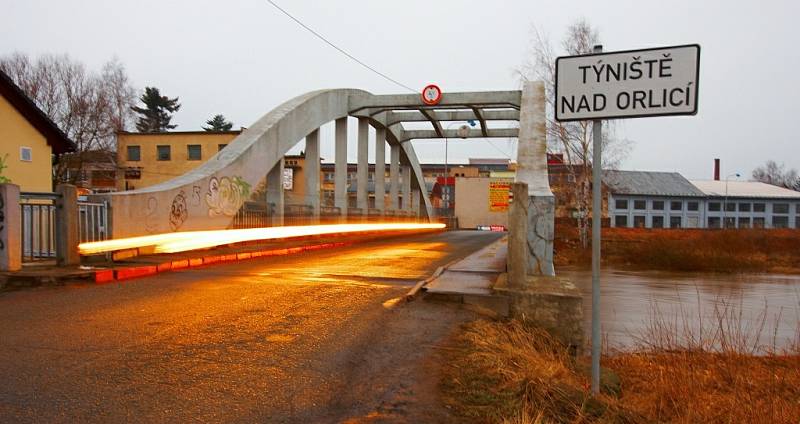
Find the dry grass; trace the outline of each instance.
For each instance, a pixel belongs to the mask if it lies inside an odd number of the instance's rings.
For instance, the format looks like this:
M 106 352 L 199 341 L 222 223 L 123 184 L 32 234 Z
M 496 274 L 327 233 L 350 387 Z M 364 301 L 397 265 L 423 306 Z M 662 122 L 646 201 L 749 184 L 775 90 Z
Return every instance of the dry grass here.
M 465 327 L 458 340 L 460 349 L 450 359 L 444 384 L 445 400 L 465 417 L 480 422 L 525 423 L 632 422 L 637 421 L 620 409 L 612 398 L 605 396 L 594 398 L 589 394 L 587 377 L 577 370 L 578 366 L 565 347 L 554 340 L 544 331 L 524 326 L 515 320 L 507 323 L 483 321 L 476 321 Z
M 619 352 L 608 357 L 604 364 L 619 374 L 624 386 L 620 402 L 628 409 L 658 422 L 693 423 L 800 423 L 800 330 L 788 344 L 779 343 L 776 335 L 778 322 L 770 323 L 767 319 L 767 306 L 753 319 L 743 319 L 743 305 L 732 304 L 717 298 L 710 313 L 705 314 L 700 309 L 693 318 L 684 312 L 671 316 L 664 314 L 654 304 L 647 327 L 637 338 L 637 346 L 630 352 Z
M 659 230 L 647 229 L 603 228 L 603 261 L 606 265 L 659 270 L 717 272 L 770 272 L 800 273 L 800 230 L 714 230 L 680 229 Z M 561 265 L 589 265 L 591 258 L 590 249 L 582 249 L 577 241 L 577 231 L 565 225 L 557 228 L 556 251 L 556 264 Z
M 477 321 L 466 326 L 458 339 L 459 345 L 448 365 L 443 386 L 447 402 L 468 420 L 479 422 L 516 423 L 615 423 L 622 422 L 727 423 L 796 423 L 800 421 L 800 358 L 796 346 L 782 351 L 758 343 L 765 324 L 743 327 L 741 317 L 733 307 L 726 306 L 715 311 L 715 318 L 699 330 L 686 332 L 689 319 L 673 322 L 655 312 L 650 326 L 640 338 L 640 344 L 633 351 L 612 353 L 603 359 L 603 368 L 612 370 L 620 380 L 619 391 L 604 393 L 594 399 L 589 395 L 586 371 L 588 358 L 573 359 L 566 349 L 542 331 L 515 322 Z

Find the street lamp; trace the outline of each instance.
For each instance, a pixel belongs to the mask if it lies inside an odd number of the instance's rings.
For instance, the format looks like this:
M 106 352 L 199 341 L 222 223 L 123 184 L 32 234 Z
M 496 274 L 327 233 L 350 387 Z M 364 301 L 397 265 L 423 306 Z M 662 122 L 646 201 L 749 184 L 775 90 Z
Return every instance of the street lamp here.
M 723 207 L 723 220 L 722 225 L 723 229 L 727 227 L 727 213 L 728 191 L 728 182 L 730 177 L 734 177 L 738 178 L 741 176 L 738 172 L 731 174 L 727 175 L 725 179 L 725 191 Z
M 447 131 L 445 131 L 445 153 L 443 194 L 445 205 L 445 210 L 448 215 L 450 215 L 449 211 L 450 189 L 449 191 L 448 180 L 449 176 L 448 171 L 448 142 Z M 475 126 L 476 124 L 474 120 L 467 121 L 469 125 L 468 126 L 459 122 L 452 122 L 445 128 L 449 131 L 452 127 L 452 126 L 461 124 L 457 133 L 460 138 L 465 139 L 468 137 L 470 128 Z

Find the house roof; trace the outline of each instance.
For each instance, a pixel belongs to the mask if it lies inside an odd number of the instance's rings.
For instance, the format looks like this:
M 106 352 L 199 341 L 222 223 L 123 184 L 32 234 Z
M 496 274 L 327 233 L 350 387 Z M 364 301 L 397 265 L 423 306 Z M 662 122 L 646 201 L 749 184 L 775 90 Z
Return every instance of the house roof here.
M 707 196 L 716 197 L 761 198 L 773 198 L 796 199 L 800 200 L 800 192 L 760 182 L 750 181 L 731 181 L 717 180 L 693 180 L 692 183 Z
M 626 171 L 607 170 L 603 172 L 603 181 L 611 193 L 615 194 L 632 195 L 665 196 L 696 197 L 705 197 L 705 193 L 693 185 L 688 180 L 678 173 L 668 172 Z
M 60 130 L 56 124 L 49 119 L 45 113 L 38 108 L 35 104 L 11 79 L 7 74 L 0 70 L 0 94 L 29 122 L 44 136 L 53 153 L 60 154 L 77 150 L 74 143 Z

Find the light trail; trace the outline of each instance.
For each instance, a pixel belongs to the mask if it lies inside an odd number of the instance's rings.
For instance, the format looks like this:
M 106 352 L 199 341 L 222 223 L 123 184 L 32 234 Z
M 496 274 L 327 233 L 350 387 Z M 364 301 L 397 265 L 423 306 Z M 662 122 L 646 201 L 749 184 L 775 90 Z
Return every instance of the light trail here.
M 368 224 L 345 224 L 271 227 L 244 229 L 199 231 L 178 232 L 84 243 L 79 244 L 79 251 L 81 255 L 88 255 L 123 250 L 142 248 L 152 248 L 154 253 L 173 253 L 219 246 L 250 241 L 279 239 L 305 236 L 376 231 L 396 231 L 438 229 L 444 228 L 446 224 L 438 223 L 372 223 Z

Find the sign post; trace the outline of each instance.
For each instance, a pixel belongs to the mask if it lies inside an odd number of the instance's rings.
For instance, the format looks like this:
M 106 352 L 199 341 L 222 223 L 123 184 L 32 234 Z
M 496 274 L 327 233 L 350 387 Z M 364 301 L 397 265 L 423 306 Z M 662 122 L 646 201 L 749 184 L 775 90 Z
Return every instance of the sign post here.
M 593 141 L 592 174 L 592 306 L 591 390 L 594 395 L 600 392 L 600 356 L 601 352 L 600 297 L 601 226 L 602 212 L 602 120 L 626 118 L 684 115 L 697 114 L 700 45 L 692 45 L 602 53 L 602 46 L 595 46 L 593 54 L 561 57 L 556 59 L 555 119 L 562 122 L 591 120 Z

